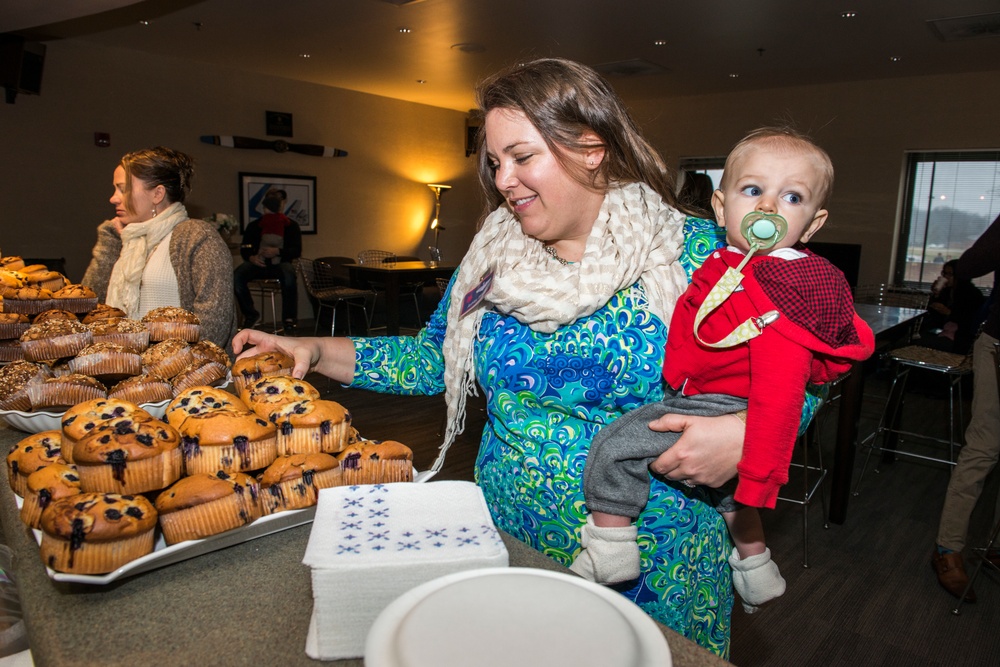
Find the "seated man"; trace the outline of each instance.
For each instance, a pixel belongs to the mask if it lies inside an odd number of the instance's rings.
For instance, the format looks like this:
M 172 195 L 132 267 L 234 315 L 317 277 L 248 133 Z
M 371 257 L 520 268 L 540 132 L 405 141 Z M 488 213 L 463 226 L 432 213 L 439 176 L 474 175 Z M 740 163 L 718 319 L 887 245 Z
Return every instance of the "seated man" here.
M 248 286 L 249 281 L 261 279 L 280 279 L 282 290 L 282 317 L 286 331 L 297 327 L 297 278 L 292 262 L 301 256 L 301 232 L 299 226 L 282 213 L 287 197 L 285 190 L 271 189 L 265 195 L 262 205 L 266 213 L 260 218 L 249 223 L 244 233 L 240 252 L 245 261 L 234 270 L 234 288 L 236 299 L 242 315 L 244 328 L 252 328 L 261 317 L 256 310 Z

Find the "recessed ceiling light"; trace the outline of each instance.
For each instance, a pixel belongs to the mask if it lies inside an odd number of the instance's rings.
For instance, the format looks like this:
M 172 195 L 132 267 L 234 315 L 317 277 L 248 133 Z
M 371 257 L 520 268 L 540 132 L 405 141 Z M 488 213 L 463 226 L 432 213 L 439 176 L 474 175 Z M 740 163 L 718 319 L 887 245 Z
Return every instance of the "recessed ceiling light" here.
M 729 76 L 729 78 L 735 79 L 740 77 L 740 74 L 738 73 L 731 73 L 727 76 Z
M 890 61 L 896 63 L 894 62 L 899 62 L 903 59 L 901 57 L 897 56 L 890 56 Z
M 411 33 L 412 31 L 410 28 L 406 27 L 398 27 L 398 32 L 405 34 Z
M 853 18 L 857 17 L 857 12 L 851 11 L 846 11 L 839 14 L 843 18 Z
M 307 53 L 302 53 L 298 54 L 300 58 L 302 58 L 306 59 L 311 58 L 311 54 Z
M 150 21 L 146 20 L 139 20 L 138 23 L 144 26 L 148 26 L 150 25 Z
M 662 40 L 655 40 L 654 43 L 655 46 L 663 46 L 667 44 L 667 42 L 668 41 L 660 39 Z

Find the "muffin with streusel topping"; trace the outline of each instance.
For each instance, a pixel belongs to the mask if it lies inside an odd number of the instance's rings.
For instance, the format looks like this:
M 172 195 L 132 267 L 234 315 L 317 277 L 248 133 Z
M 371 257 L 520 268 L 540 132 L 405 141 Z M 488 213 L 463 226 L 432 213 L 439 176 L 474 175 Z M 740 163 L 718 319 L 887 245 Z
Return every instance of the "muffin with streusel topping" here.
M 147 372 L 170 380 L 191 363 L 193 356 L 189 345 L 186 341 L 176 338 L 171 338 L 152 345 L 142 353 L 143 364 Z
M 149 329 L 151 341 L 161 341 L 173 338 L 177 338 L 191 343 L 199 341 L 201 331 L 200 320 L 194 313 L 180 307 L 168 306 L 153 309 L 140 319 Z
M 106 384 L 118 382 L 125 378 L 141 374 L 143 368 L 142 357 L 137 353 L 115 343 L 99 342 L 87 346 L 74 357 L 67 362 L 71 372 L 92 376 Z
M 34 361 L 51 360 L 73 356 L 92 343 L 92 335 L 89 329 L 82 323 L 68 320 L 49 320 L 38 324 L 34 324 L 20 336 L 21 345 L 24 351 L 26 359 Z
M 175 393 L 198 386 L 218 386 L 224 384 L 227 379 L 228 371 L 225 365 L 208 358 L 199 358 L 194 360 L 171 380 Z
M 174 395 L 173 388 L 170 382 L 158 376 L 150 374 L 143 374 L 123 379 L 109 389 L 108 397 L 129 401 L 138 404 L 155 403 L 172 399 Z
M 94 321 L 87 324 L 92 333 L 94 343 L 103 342 L 114 343 L 141 354 L 149 348 L 149 333 L 144 324 L 137 320 L 126 318 L 108 318 Z
M 232 365 L 232 361 L 230 357 L 222 347 L 210 340 L 204 339 L 199 341 L 191 346 L 191 351 L 194 358 L 205 358 L 210 359 L 224 365 L 228 370 Z
M 40 523 L 42 537 L 39 548 L 42 561 L 47 567 L 60 572 L 91 575 L 111 572 L 128 563 L 153 552 L 158 515 L 153 504 L 142 495 L 126 495 L 103 493 L 83 493 L 54 501 L 43 511 Z
M 52 376 L 47 366 L 22 360 L 15 361 L 0 368 L 0 409 L 7 410 L 28 411 L 32 409 L 28 389 L 31 385 L 40 383 Z
M 99 303 L 82 318 L 83 324 L 88 324 L 105 319 L 118 319 L 127 317 L 127 313 L 119 308 L 103 303 Z
M 32 318 L 32 323 L 39 324 L 48 320 L 62 320 L 79 321 L 78 316 L 74 313 L 67 310 L 56 307 L 53 307 L 39 313 Z
M 107 390 L 104 384 L 93 377 L 76 373 L 49 378 L 40 383 L 27 387 L 33 411 L 65 409 L 82 402 L 107 396 Z

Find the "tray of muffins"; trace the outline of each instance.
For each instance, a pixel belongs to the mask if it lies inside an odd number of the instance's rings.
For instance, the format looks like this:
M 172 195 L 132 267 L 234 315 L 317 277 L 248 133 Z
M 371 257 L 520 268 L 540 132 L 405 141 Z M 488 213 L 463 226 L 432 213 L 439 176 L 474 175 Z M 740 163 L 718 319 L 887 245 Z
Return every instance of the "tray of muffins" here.
M 200 340 L 200 323 L 196 315 L 182 308 L 168 307 L 153 309 L 139 320 L 127 318 L 123 310 L 93 301 L 74 303 L 71 307 L 42 310 L 30 318 L 22 313 L 14 314 L 21 322 L 0 323 L 0 337 L 15 336 L 16 348 L 0 345 L 0 354 L 5 364 L 0 369 L 0 417 L 14 428 L 32 433 L 57 428 L 60 417 L 67 407 L 95 398 L 119 398 L 140 404 L 155 416 L 161 417 L 168 401 L 188 387 L 202 385 L 225 386 L 232 381 L 228 371 L 232 361 L 225 350 L 209 340 Z M 74 312 L 89 305 L 91 309 L 81 313 Z M 9 305 L 11 300 L 5 299 L 2 307 Z
M 320 489 L 333 486 L 414 481 L 411 449 L 400 443 L 364 440 L 353 426 L 350 413 L 338 403 L 322 399 L 311 383 L 291 377 L 292 359 L 280 353 L 264 353 L 239 360 L 233 367 L 234 390 L 204 385 L 185 388 L 169 401 L 158 419 L 134 402 L 112 398 L 93 398 L 70 407 L 62 415 L 59 428 L 35 433 L 18 442 L 7 456 L 8 475 L 25 523 L 35 533 L 42 560 L 52 580 L 101 585 L 312 521 Z

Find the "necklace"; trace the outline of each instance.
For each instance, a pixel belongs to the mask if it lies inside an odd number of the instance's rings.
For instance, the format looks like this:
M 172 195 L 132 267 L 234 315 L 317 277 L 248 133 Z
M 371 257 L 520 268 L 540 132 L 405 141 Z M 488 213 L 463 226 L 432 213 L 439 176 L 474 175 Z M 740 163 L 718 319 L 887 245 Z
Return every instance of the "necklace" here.
M 559 256 L 553 246 L 549 245 L 543 245 L 543 248 L 546 253 L 563 265 L 567 265 L 571 262 Z

